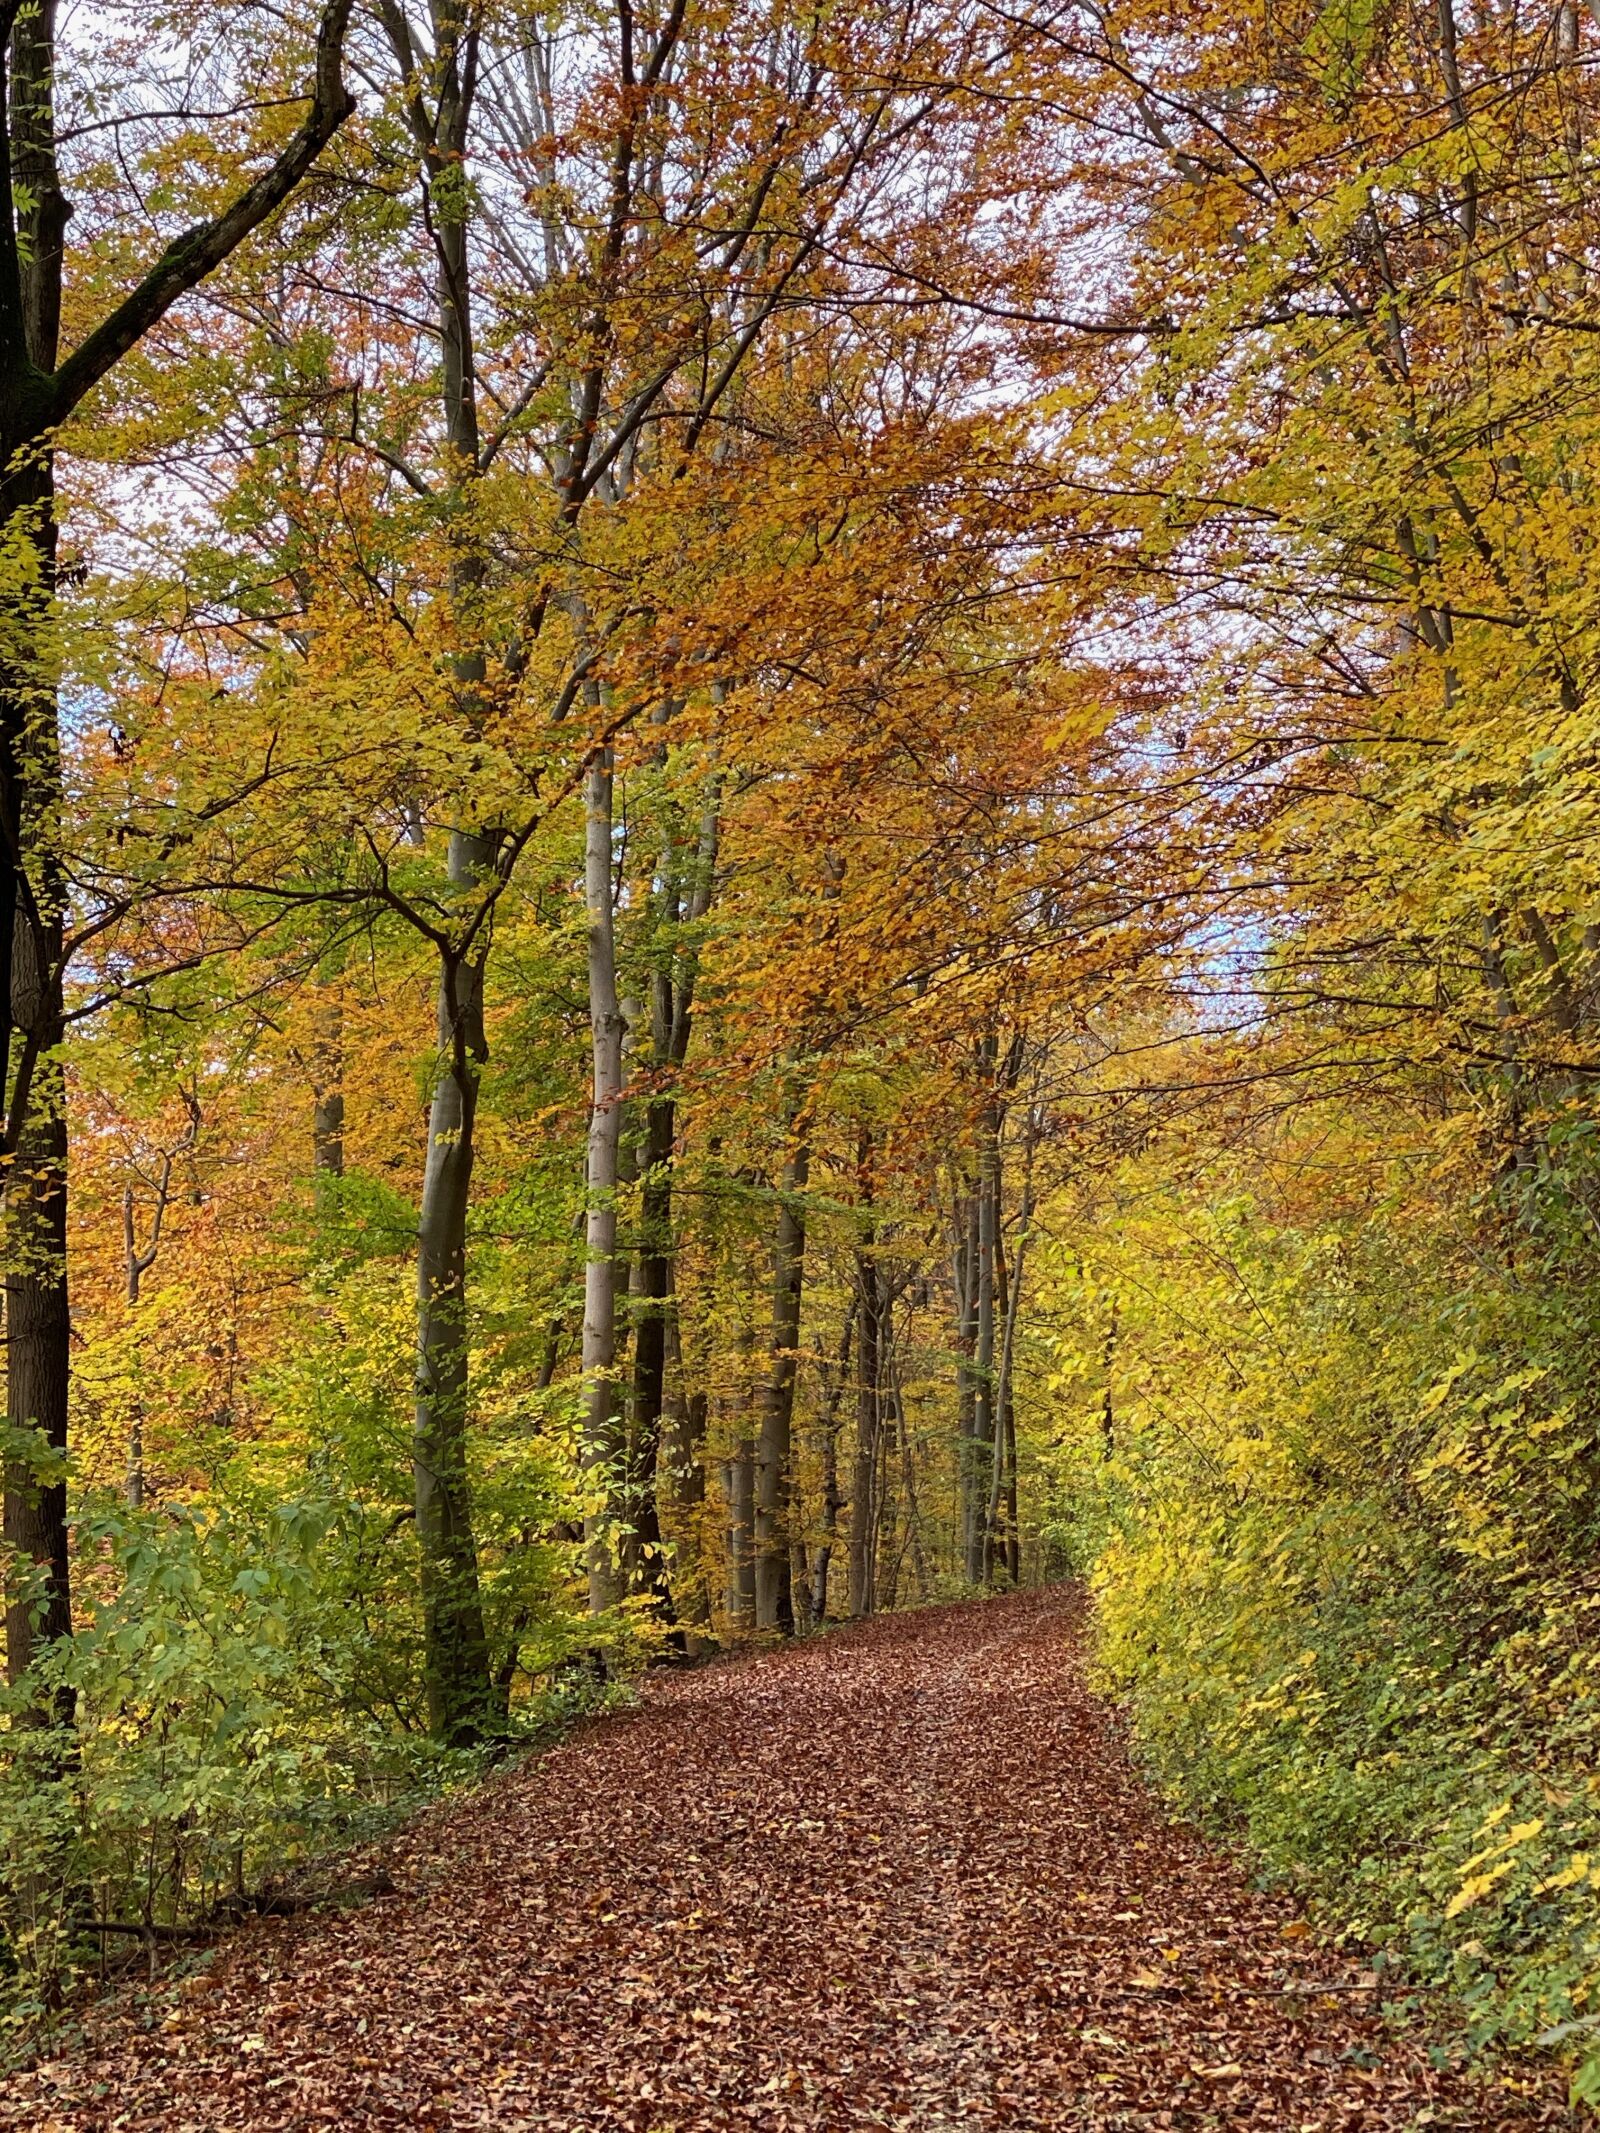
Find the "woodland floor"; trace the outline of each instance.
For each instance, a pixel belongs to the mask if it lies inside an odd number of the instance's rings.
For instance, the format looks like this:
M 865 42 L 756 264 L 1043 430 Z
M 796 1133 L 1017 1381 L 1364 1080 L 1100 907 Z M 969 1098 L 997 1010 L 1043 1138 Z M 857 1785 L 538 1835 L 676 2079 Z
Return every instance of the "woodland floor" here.
M 558 1747 L 416 1823 L 383 1856 L 398 1891 L 350 1912 L 263 1921 L 240 1932 L 205 1975 L 103 2010 L 86 2045 L 0 2088 L 0 2126 L 42 2133 L 413 2128 L 708 2133 L 713 2129 L 1236 2128 L 1520 2128 L 1571 2125 L 1553 2069 L 1502 2070 L 1490 2085 L 1433 2070 L 1421 2035 L 1387 2029 L 1361 1966 L 1307 1936 L 1289 1905 L 1259 1895 L 1229 1858 L 1162 1816 L 1082 1677 L 1077 1599 L 1063 1589 L 884 1619 L 751 1660 L 651 1679 L 639 1712 L 589 1724 Z

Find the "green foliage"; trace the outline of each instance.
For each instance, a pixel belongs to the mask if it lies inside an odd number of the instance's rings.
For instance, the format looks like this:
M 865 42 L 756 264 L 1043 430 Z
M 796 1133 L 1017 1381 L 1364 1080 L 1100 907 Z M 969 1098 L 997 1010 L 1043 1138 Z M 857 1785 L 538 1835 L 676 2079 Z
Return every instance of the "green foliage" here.
M 137 1512 L 102 1488 L 75 1491 L 77 1633 L 51 1650 L 0 1736 L 0 1969 L 9 2022 L 28 2024 L 45 2012 L 41 1998 L 102 1953 L 91 1920 L 172 1926 L 229 1914 L 285 1870 L 376 1830 L 431 1791 L 479 1772 L 485 1757 L 448 1751 L 426 1738 L 410 1465 L 412 1303 L 405 1263 L 385 1253 L 385 1196 L 355 1179 L 330 1199 L 315 1227 L 312 1302 L 298 1340 L 251 1388 L 249 1406 L 265 1423 L 230 1452 L 188 1418 L 187 1441 L 208 1446 L 205 1486 Z M 576 1609 L 571 1547 L 553 1540 L 567 1506 L 571 1392 L 534 1393 L 489 1339 L 476 1388 L 472 1475 L 492 1651 L 507 1716 L 491 1755 L 532 1736 L 573 1703 L 603 1693 L 576 1657 L 597 1635 Z M 103 1408 L 116 1382 L 110 1341 L 87 1360 Z M 70 1733 L 24 1722 L 51 1699 L 76 1713 Z M 490 1332 L 497 1322 L 498 1284 L 485 1283 Z
M 0 1741 L 0 1964 L 9 1975 L 7 2022 L 26 2026 L 44 2011 L 37 1993 L 45 1980 L 53 1991 L 101 1953 L 90 1920 L 165 1925 L 229 1916 L 265 1885 L 329 1849 L 373 1834 L 438 1787 L 478 1775 L 485 1756 L 443 1750 L 419 1729 L 415 1627 L 395 1624 L 396 1594 L 415 1570 L 384 1558 L 394 1532 L 369 1503 L 348 1495 L 279 1503 L 213 1499 L 204 1509 L 133 1512 L 106 1500 L 86 1506 L 77 1528 L 82 1625 L 45 1660 L 46 1686 L 68 1692 L 77 1716 L 71 1735 L 25 1725 L 16 1706 Z M 598 1692 L 579 1671 L 561 1669 L 567 1645 L 547 1628 L 542 1651 L 522 1657 L 547 1669 L 515 1706 L 500 1753 Z
M 1056 1394 L 1073 1417 L 1057 1453 L 1057 1535 L 1094 1568 L 1107 1676 L 1131 1699 L 1142 1747 L 1165 1785 L 1192 1812 L 1242 1832 L 1269 1872 L 1320 1895 L 1330 1915 L 1412 1974 L 1447 1983 L 1469 2012 L 1471 2041 L 1545 2039 L 1579 2055 L 1577 2094 L 1600 2100 L 1600 1656 L 1595 1637 L 1600 1448 L 1596 1342 L 1582 1302 L 1594 1256 L 1542 1248 L 1573 1194 L 1548 1182 L 1549 1208 L 1495 1203 L 1472 1228 L 1381 1203 L 1337 1222 L 1298 1223 L 1260 1195 L 1164 1196 L 1054 1269 L 1059 1326 Z

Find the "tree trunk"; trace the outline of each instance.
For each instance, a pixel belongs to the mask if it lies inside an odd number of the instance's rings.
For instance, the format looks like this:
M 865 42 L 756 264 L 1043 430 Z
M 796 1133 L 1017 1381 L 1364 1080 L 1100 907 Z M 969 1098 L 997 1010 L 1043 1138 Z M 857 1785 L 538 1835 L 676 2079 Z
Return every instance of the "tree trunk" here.
M 586 1165 L 586 1256 L 582 1359 L 585 1411 L 582 1452 L 590 1500 L 585 1527 L 589 1608 L 597 1614 L 617 1604 L 622 1592 L 617 1554 L 618 1494 L 623 1446 L 620 1386 L 616 1382 L 616 1243 L 625 1025 L 618 997 L 613 900 L 613 763 L 608 749 L 597 758 L 586 779 L 585 889 L 588 923 L 588 986 L 592 1044 L 592 1091 Z
M 631 1490 L 641 1533 L 653 1534 L 656 1552 L 653 1584 L 661 1611 L 670 1619 L 675 1608 L 656 1497 L 667 1364 L 673 1321 L 673 1171 L 676 1149 L 676 1101 L 672 1091 L 687 1056 L 692 1029 L 698 951 L 692 938 L 685 949 L 674 936 L 667 957 L 653 972 L 651 994 L 651 1064 L 658 1083 L 646 1106 L 639 1248 L 639 1288 L 630 1425 Z M 658 916 L 669 929 L 703 917 L 711 902 L 719 834 L 720 800 L 718 781 L 713 778 L 705 801 L 688 881 L 671 833 L 666 838 L 658 879 Z M 700 1429 L 688 1436 L 680 1423 L 671 1452 L 679 1468 L 671 1486 L 679 1503 L 686 1504 L 683 1460 L 700 1460 L 706 1401 L 699 1396 Z M 680 1417 L 686 1418 L 694 1405 L 679 1390 Z M 695 1607 L 705 1608 L 703 1584 L 696 1585 Z M 704 1497 L 704 1469 L 695 1478 L 700 1503 Z
M 1008 1391 L 1005 1413 L 1007 1451 L 1005 1560 L 1008 1579 L 1014 1588 L 1020 1581 L 1021 1569 L 1018 1466 L 1016 1420 L 1014 1399 Z
M 481 960 L 447 961 L 439 986 L 438 1030 L 441 1070 L 430 1105 L 428 1148 L 419 1215 L 418 1292 L 418 1365 L 413 1447 L 416 1524 L 421 1553 L 426 1687 L 430 1729 L 436 1736 L 458 1744 L 476 1739 L 497 1714 L 484 1621 L 467 1470 L 468 1325 L 466 1301 L 466 1239 L 480 1070 L 483 1053 Z M 457 831 L 450 841 L 450 877 L 457 886 L 468 887 L 492 861 L 490 840 Z
M 755 1615 L 757 1628 L 792 1633 L 794 1622 L 787 1517 L 791 1484 L 792 1416 L 799 1352 L 806 1235 L 803 1197 L 808 1181 L 809 1149 L 803 1125 L 798 1130 L 783 1172 L 773 1251 L 774 1286 L 768 1372 L 761 1390 L 754 1484 Z
M 848 1605 L 852 1618 L 862 1618 L 874 1612 L 879 1454 L 882 1417 L 883 1282 L 881 1270 L 874 1253 L 875 1231 L 870 1225 L 855 1258 L 858 1299 L 857 1437 L 850 1504 Z
M 965 1564 L 972 1497 L 970 1478 L 976 1456 L 973 1441 L 976 1405 L 977 1283 L 978 1228 L 975 1193 L 964 1175 L 955 1180 L 952 1214 L 952 1274 L 956 1311 L 957 1400 L 955 1514 L 955 1548 L 958 1561 Z
M 983 1583 L 987 1569 L 988 1522 L 986 1517 L 989 1471 L 996 1431 L 995 1336 L 996 1262 L 1001 1188 L 998 1098 L 992 1095 L 983 1112 L 977 1200 L 976 1329 L 974 1360 L 974 1414 L 971 1456 L 966 1476 L 965 1575 L 970 1584 Z
M 331 0 L 318 25 L 315 76 L 307 115 L 272 167 L 170 250 L 164 263 L 83 337 L 65 365 L 58 360 L 67 212 L 59 180 L 54 111 L 57 0 L 34 0 L 11 17 L 0 98 L 7 139 L 0 150 L 0 525 L 13 545 L 0 661 L 0 947 L 0 1075 L 6 1109 L 4 1147 L 14 1166 L 5 1197 L 14 1232 L 14 1270 L 6 1279 L 7 1412 L 12 1424 L 38 1430 L 54 1461 L 66 1450 L 70 1343 L 66 1260 L 67 1142 L 59 1047 L 64 1026 L 62 906 L 56 846 L 61 789 L 54 653 L 48 626 L 54 595 L 55 536 L 52 432 L 102 377 L 290 195 L 352 107 L 340 74 L 350 0 Z M 65 1483 L 29 1478 L 14 1459 L 5 1476 L 3 1532 L 43 1583 L 35 1597 L 7 1594 L 7 1667 L 13 1681 L 53 1638 L 71 1633 Z M 38 565 L 31 584 L 16 584 L 20 557 Z
M 313 1168 L 317 1178 L 342 1178 L 345 1170 L 344 1144 L 345 1098 L 342 1083 L 342 1062 L 335 1048 L 318 1050 L 317 1077 L 313 1090 L 312 1136 L 313 1146 Z
M 898 1412 L 891 1388 L 887 1353 L 880 1354 L 880 1386 L 878 1402 L 878 1443 L 873 1475 L 873 1498 L 876 1509 L 875 1538 L 867 1565 L 871 1612 L 894 1609 L 898 1600 L 900 1570 L 906 1541 L 900 1530 L 900 1509 L 889 1479 L 899 1451 Z M 885 1351 L 891 1343 L 889 1304 L 885 1303 L 879 1347 Z
M 919 1603 L 926 1603 L 932 1590 L 922 1532 L 922 1519 L 917 1490 L 915 1453 L 902 1385 L 897 1370 L 890 1373 L 890 1393 L 897 1422 L 901 1452 L 902 1482 L 905 1499 L 908 1537 Z
M 131 1510 L 143 1508 L 145 1496 L 144 1402 L 143 1398 L 144 1364 L 136 1312 L 141 1298 L 143 1276 L 155 1266 L 171 1194 L 173 1168 L 179 1155 L 197 1139 L 201 1115 L 197 1099 L 190 1099 L 190 1127 L 174 1148 L 164 1149 L 148 1243 L 141 1249 L 137 1235 L 135 1194 L 131 1183 L 124 1191 L 122 1207 L 124 1250 L 125 1295 L 130 1317 L 134 1386 L 124 1498 Z
M 1118 1333 L 1119 1301 L 1113 1296 L 1108 1314 L 1102 1352 L 1103 1387 L 1101 1421 L 1102 1453 L 1106 1462 L 1113 1458 L 1116 1448 L 1114 1381 Z
M 640 1205 L 640 1231 L 631 1296 L 634 1324 L 633 1382 L 628 1425 L 622 1510 L 624 1532 L 623 1565 L 626 1590 L 651 1594 L 657 1614 L 670 1622 L 673 1608 L 663 1547 L 657 1492 L 666 1373 L 667 1320 L 671 1305 L 671 1172 L 676 1110 L 671 1098 L 655 1097 L 646 1106 Z
M 13 1018 L 25 1044 L 39 1048 L 32 1092 L 6 1195 L 10 1231 L 5 1294 L 7 1353 L 7 1420 L 12 1431 L 33 1433 L 39 1458 L 13 1457 L 6 1471 L 4 1537 L 14 1557 L 6 1615 L 7 1678 L 14 1687 L 53 1641 L 71 1634 L 70 1564 L 64 1460 L 67 1448 L 70 1335 L 66 1257 L 66 1126 L 64 1090 L 57 1047 L 62 1039 L 59 918 L 38 927 L 24 919 L 18 923 L 13 959 Z M 31 1713 L 39 1723 L 51 1715 L 45 1706 Z
M 1016 1486 L 1013 1375 L 1016 1329 L 1019 1315 L 1032 1204 L 1031 1149 L 1023 1189 L 1016 1253 L 1007 1283 L 1002 1252 L 997 1252 L 997 1271 L 1004 1330 L 995 1401 L 996 1430 L 987 1523 L 986 1567 L 991 1574 L 1003 1561 L 1013 1584 L 1016 1580 L 1017 1544 L 1015 1529 Z M 1003 1525 L 1002 1513 L 1010 1513 Z
M 755 1448 L 750 1439 L 740 1439 L 725 1466 L 725 1486 L 729 1512 L 727 1610 L 732 1625 L 739 1630 L 753 1629 L 756 1621 L 756 1595 L 754 1529 L 754 1492 Z
M 484 1620 L 466 1460 L 469 1341 L 466 1288 L 466 1243 L 479 1082 L 486 1049 L 482 1014 L 487 934 L 471 931 L 475 904 L 495 870 L 500 838 L 466 808 L 449 837 L 447 874 L 465 912 L 465 950 L 441 947 L 438 998 L 439 1077 L 433 1092 L 419 1224 L 418 1289 L 418 1372 L 413 1453 L 417 1531 L 421 1553 L 427 1701 L 432 1732 L 448 1741 L 470 1742 L 500 1715 Z M 481 714 L 487 661 L 477 642 L 477 612 L 487 561 L 464 509 L 481 470 L 468 228 L 471 195 L 460 179 L 476 82 L 476 35 L 459 0 L 444 0 L 432 10 L 433 52 L 427 80 L 435 99 L 431 114 L 415 82 L 415 51 L 398 5 L 379 12 L 408 96 L 406 109 L 429 210 L 449 500 L 454 506 L 449 574 L 450 604 L 464 644 L 450 662 L 458 712 L 471 726 Z
M 51 1641 L 71 1634 L 70 1558 L 64 1461 L 68 1443 L 70 1321 L 67 1282 L 67 1126 L 59 1048 L 64 1037 L 62 890 L 57 843 L 61 777 L 55 666 L 48 625 L 55 589 L 56 534 L 53 455 L 44 448 L 44 421 L 27 410 L 58 360 L 66 205 L 59 186 L 54 129 L 55 0 L 40 0 L 16 21 L 9 47 L 7 166 L 14 183 L 22 247 L 12 248 L 12 197 L 3 203 L 12 313 L 5 321 L 4 413 L 0 420 L 0 504 L 7 533 L 19 532 L 34 578 L 11 597 L 5 670 L 0 677 L 0 806 L 6 847 L 3 1000 L 9 1026 L 0 1060 L 7 1112 L 4 1137 L 14 1165 L 4 1193 L 10 1268 L 5 1280 L 7 1415 L 11 1429 L 37 1432 L 41 1460 L 12 1459 L 5 1474 L 3 1529 L 16 1566 L 7 1600 L 7 1678 L 14 1686 Z
M 840 1489 L 838 1462 L 838 1437 L 840 1426 L 840 1405 L 850 1369 L 860 1297 L 858 1288 L 852 1293 L 844 1320 L 836 1369 L 829 1383 L 825 1366 L 826 1395 L 819 1436 L 822 1491 L 818 1546 L 813 1560 L 809 1614 L 811 1627 L 820 1626 L 827 1618 L 830 1570 L 838 1532 L 839 1514 L 846 1500 Z
M 678 1628 L 675 1635 L 687 1656 L 696 1656 L 710 1645 L 711 1606 L 705 1580 L 703 1523 L 706 1492 L 704 1450 L 709 1402 L 703 1389 L 687 1395 L 681 1384 L 681 1364 L 673 1354 L 675 1389 L 664 1405 L 666 1425 L 660 1469 L 671 1520 L 669 1567 L 670 1585 Z M 668 1351 L 677 1349 L 669 1326 Z

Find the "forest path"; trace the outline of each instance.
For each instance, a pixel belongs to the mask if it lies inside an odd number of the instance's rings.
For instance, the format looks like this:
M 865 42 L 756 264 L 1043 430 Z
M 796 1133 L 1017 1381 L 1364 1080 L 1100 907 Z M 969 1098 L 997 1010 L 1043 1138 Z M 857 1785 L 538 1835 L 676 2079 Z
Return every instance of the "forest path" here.
M 1559 2075 L 1503 2071 L 1492 2089 L 1432 2071 L 1420 2039 L 1388 2034 L 1353 1963 L 1292 1933 L 1290 1907 L 1254 1894 L 1231 1862 L 1160 1814 L 1082 1678 L 1079 1600 L 1059 1589 L 884 1619 L 750 1661 L 653 1679 L 639 1713 L 586 1726 L 560 1746 L 426 1817 L 385 1855 L 400 1891 L 354 1912 L 253 1925 L 147 2029 L 128 2011 L 102 2017 L 91 2046 L 0 2088 L 0 2125 L 53 2133 L 160 2128 L 162 2133 L 366 2133 L 376 2128 L 623 2133 L 894 2127 L 925 2133 L 1007 2128 L 1258 2128 L 1265 2132 L 1566 2125 Z

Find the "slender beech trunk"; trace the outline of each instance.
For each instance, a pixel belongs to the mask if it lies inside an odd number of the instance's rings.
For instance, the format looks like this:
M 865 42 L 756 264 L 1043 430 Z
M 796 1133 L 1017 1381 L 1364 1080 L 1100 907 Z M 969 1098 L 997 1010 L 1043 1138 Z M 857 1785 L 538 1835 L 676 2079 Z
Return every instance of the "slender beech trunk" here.
M 142 1348 L 135 1319 L 133 1339 L 133 1403 L 129 1424 L 127 1461 L 124 1488 L 125 1501 L 132 1511 L 143 1508 L 146 1487 Z M 143 1274 L 149 1263 L 138 1249 L 135 1228 L 135 1197 L 131 1185 L 124 1190 L 123 1209 L 126 1297 L 131 1317 L 139 1304 Z
M 839 1514 L 846 1501 L 840 1487 L 838 1463 L 838 1438 L 840 1426 L 840 1407 L 854 1349 L 854 1333 L 860 1302 L 859 1289 L 852 1292 L 843 1324 L 837 1366 L 826 1388 L 825 1402 L 818 1433 L 822 1488 L 818 1545 L 812 1562 L 809 1614 L 811 1626 L 820 1626 L 827 1618 L 831 1563 L 837 1540 Z
M 163 1150 L 148 1238 L 142 1248 L 138 1242 L 135 1192 L 131 1185 L 124 1190 L 122 1207 L 125 1285 L 125 1296 L 133 1328 L 134 1390 L 125 1484 L 125 1501 L 135 1511 L 143 1506 L 146 1488 L 142 1350 L 135 1313 L 141 1299 L 143 1278 L 155 1265 L 171 1198 L 173 1170 L 180 1156 L 194 1147 L 202 1120 L 198 1099 L 189 1098 L 190 1124 L 175 1146 Z
M 755 1463 L 753 1517 L 756 1627 L 790 1633 L 794 1626 L 788 1517 L 791 1484 L 792 1416 L 799 1355 L 806 1234 L 803 1196 L 808 1183 L 809 1147 L 804 1124 L 797 1127 L 783 1172 L 773 1247 L 773 1302 L 767 1374 L 761 1388 Z
M 989 1466 L 996 1433 L 995 1335 L 996 1267 L 1001 1187 L 999 1136 L 1000 1112 L 998 1097 L 991 1097 L 983 1112 L 977 1200 L 976 1329 L 974 1357 L 974 1419 L 965 1495 L 965 1575 L 970 1584 L 982 1583 L 987 1569 L 987 1521 L 985 1515 Z
M 754 1532 L 754 1495 L 755 1449 L 752 1440 L 740 1439 L 725 1465 L 725 1489 L 729 1512 L 727 1610 L 730 1621 L 737 1630 L 753 1629 L 756 1621 L 756 1594 Z
M 922 1516 L 918 1497 L 915 1454 L 904 1394 L 898 1371 L 890 1373 L 890 1392 L 897 1424 L 901 1452 L 902 1482 L 906 1508 L 908 1536 L 919 1603 L 926 1603 L 931 1593 L 931 1581 L 922 1532 Z
M 898 1412 L 890 1387 L 891 1371 L 888 1352 L 892 1347 L 891 1311 L 886 1304 L 881 1337 L 880 1386 L 878 1405 L 878 1453 L 873 1472 L 873 1499 L 876 1507 L 875 1538 L 867 1566 L 871 1611 L 892 1610 L 897 1605 L 900 1569 L 906 1542 L 900 1531 L 900 1508 L 889 1479 L 899 1452 Z
M 710 1645 L 711 1604 L 705 1577 L 705 1535 L 703 1529 L 706 1496 L 705 1447 L 709 1403 L 704 1389 L 686 1392 L 674 1326 L 668 1325 L 668 1362 L 674 1389 L 664 1403 L 664 1431 L 660 1468 L 671 1528 L 670 1580 L 679 1644 L 688 1656 L 697 1656 Z
M 1021 1564 L 1017 1438 L 1014 1397 L 1008 1392 L 1005 1419 L 1007 1447 L 1005 1564 L 1009 1581 L 1014 1587 L 1020 1582 Z
M 850 1502 L 848 1607 L 852 1618 L 863 1618 L 874 1611 L 879 1445 L 882 1420 L 882 1378 L 884 1323 L 882 1272 L 874 1252 L 875 1230 L 870 1224 L 856 1253 L 856 1281 L 858 1297 L 857 1406 L 856 1445 Z
M 970 1477 L 976 1457 L 973 1443 L 976 1403 L 976 1385 L 978 1225 L 976 1196 L 965 1177 L 957 1177 L 954 1190 L 952 1216 L 952 1272 L 956 1311 L 955 1328 L 957 1367 L 956 1487 L 954 1492 L 955 1548 L 959 1561 L 965 1562 L 971 1499 Z
M 676 1149 L 675 1081 L 686 1060 L 692 1032 L 697 950 L 692 937 L 685 948 L 674 942 L 670 956 L 653 974 L 651 994 L 651 1052 L 657 1087 L 646 1102 L 639 1249 L 639 1303 L 636 1320 L 630 1439 L 630 1490 L 636 1526 L 647 1546 L 654 1540 L 652 1584 L 660 1611 L 670 1618 L 675 1608 L 656 1495 L 674 1294 L 673 1177 Z M 702 918 L 711 903 L 719 833 L 719 787 L 714 778 L 700 825 L 691 881 L 684 885 L 670 835 L 660 871 L 660 916 L 670 929 Z M 706 1409 L 700 1398 L 701 1431 L 692 1443 L 679 1432 L 673 1456 L 698 1458 Z M 704 1474 L 699 1472 L 699 1491 L 703 1501 Z M 679 1395 L 685 1415 L 690 1404 Z
M 588 985 L 592 1046 L 592 1089 L 586 1164 L 586 1253 L 582 1359 L 585 1407 L 582 1453 L 592 1505 L 585 1520 L 589 1608 L 598 1614 L 615 1605 L 622 1595 L 616 1543 L 616 1497 L 623 1446 L 621 1390 L 616 1380 L 616 1243 L 625 1028 L 617 987 L 613 893 L 613 827 L 614 771 L 610 750 L 603 750 L 586 776 L 585 890 L 588 926 Z
M 621 1502 L 623 1542 L 620 1558 L 626 1590 L 649 1595 L 660 1618 L 671 1621 L 673 1607 L 663 1546 L 657 1490 L 665 1390 L 667 1317 L 671 1299 L 671 1162 L 675 1129 L 675 1105 L 670 1097 L 652 1097 L 646 1105 L 641 1160 L 639 1237 L 630 1278 L 630 1312 L 633 1323 L 633 1363 Z
M 1015 1340 L 1021 1302 L 1029 1227 L 1032 1216 L 1032 1165 L 1031 1147 L 1024 1179 L 1017 1246 L 1008 1281 L 1004 1279 L 1003 1252 L 997 1252 L 997 1269 L 1002 1278 L 1001 1306 L 1004 1328 L 996 1390 L 996 1428 L 987 1521 L 986 1567 L 991 1575 L 1003 1561 L 1014 1584 L 1016 1580 L 1017 1540 L 1015 1529 L 1015 1418 L 1013 1388 Z M 1009 1520 L 1002 1526 L 1002 1513 L 1009 1511 Z

